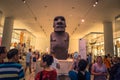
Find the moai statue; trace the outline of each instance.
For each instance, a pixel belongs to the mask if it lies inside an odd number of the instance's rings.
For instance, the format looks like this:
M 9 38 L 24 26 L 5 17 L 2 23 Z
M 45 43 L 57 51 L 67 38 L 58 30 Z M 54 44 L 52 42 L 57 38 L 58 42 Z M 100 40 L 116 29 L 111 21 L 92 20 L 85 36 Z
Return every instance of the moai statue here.
M 54 24 L 53 22 L 54 32 L 51 33 L 50 38 L 50 52 L 55 54 L 57 59 L 62 59 L 63 60 L 67 59 L 68 53 L 69 39 L 69 35 L 66 31 L 65 33 L 66 24 L 65 19 L 63 16 L 58 16 L 54 18 Z

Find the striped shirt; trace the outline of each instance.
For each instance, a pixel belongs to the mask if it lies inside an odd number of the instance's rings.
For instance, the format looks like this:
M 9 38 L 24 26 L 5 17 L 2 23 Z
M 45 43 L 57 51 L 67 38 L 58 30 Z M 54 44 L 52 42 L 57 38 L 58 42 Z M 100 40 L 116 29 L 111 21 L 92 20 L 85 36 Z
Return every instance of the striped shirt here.
M 22 65 L 14 62 L 4 62 L 6 63 L 0 64 L 0 80 L 24 80 L 24 73 Z

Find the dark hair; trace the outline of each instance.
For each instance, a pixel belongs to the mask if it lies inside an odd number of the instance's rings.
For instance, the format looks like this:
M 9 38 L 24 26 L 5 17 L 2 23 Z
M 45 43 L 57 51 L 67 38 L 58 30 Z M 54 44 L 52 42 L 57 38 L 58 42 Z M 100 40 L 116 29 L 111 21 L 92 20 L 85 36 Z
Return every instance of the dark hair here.
M 6 53 L 5 50 L 6 47 L 4 46 L 0 46 L 0 54 Z
M 87 65 L 88 64 L 86 60 L 82 59 L 81 59 L 78 64 L 79 71 L 84 71 L 86 69 Z
M 32 51 L 30 47 L 29 49 L 30 53 Z
M 47 64 L 47 66 L 50 66 L 53 62 L 53 56 L 48 54 L 46 54 L 42 56 L 43 63 L 44 62 L 48 63 Z
M 107 58 L 109 56 L 105 55 L 104 58 Z
M 13 49 L 9 50 L 9 52 L 7 54 L 7 58 L 9 59 L 13 58 L 17 53 L 18 55 L 18 49 Z

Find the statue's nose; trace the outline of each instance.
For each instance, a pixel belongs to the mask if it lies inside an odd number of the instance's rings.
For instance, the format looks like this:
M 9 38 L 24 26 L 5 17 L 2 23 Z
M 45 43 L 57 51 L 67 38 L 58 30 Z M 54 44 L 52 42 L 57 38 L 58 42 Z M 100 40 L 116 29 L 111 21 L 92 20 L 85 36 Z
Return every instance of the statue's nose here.
M 63 25 L 63 23 L 62 22 L 58 22 L 57 25 Z

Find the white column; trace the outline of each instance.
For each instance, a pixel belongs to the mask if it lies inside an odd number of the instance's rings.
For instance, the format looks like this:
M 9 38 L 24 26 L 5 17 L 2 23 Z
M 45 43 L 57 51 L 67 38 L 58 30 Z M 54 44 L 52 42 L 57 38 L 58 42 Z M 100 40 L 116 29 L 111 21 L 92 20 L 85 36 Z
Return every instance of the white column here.
M 13 17 L 6 17 L 5 19 L 3 31 L 2 42 L 2 46 L 6 46 L 7 50 L 11 49 L 10 48 L 11 40 L 12 36 L 13 24 L 14 24 L 13 21 L 14 23 Z
M 113 41 L 113 33 L 112 22 L 105 22 L 103 23 L 104 29 L 104 46 L 105 54 L 109 54 L 113 56 L 114 54 Z

